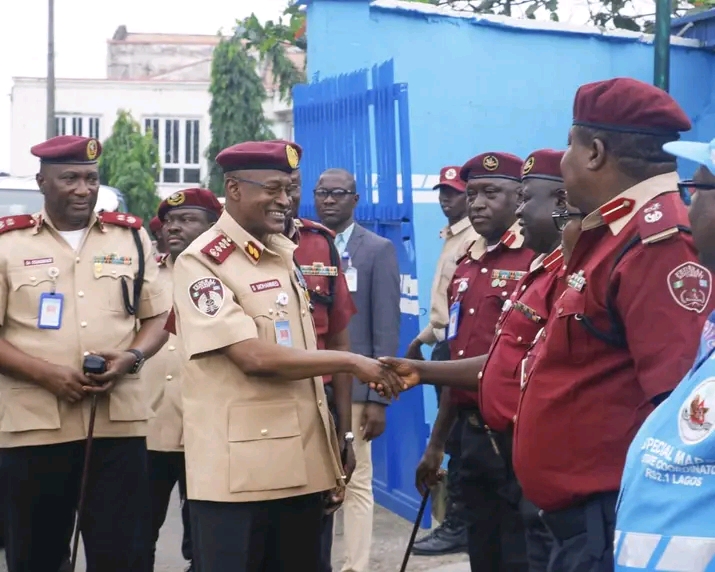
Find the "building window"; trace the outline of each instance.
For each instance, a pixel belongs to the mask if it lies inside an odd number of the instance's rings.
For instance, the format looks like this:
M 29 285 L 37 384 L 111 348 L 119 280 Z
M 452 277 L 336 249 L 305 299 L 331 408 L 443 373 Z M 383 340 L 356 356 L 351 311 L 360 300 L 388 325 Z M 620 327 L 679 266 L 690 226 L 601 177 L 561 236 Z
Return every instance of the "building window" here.
M 157 182 L 170 183 L 200 183 L 201 176 L 200 167 L 200 121 L 196 119 L 158 118 L 144 118 L 144 132 L 151 132 L 158 146 L 160 156 L 162 163 L 162 168 Z
M 55 119 L 55 130 L 57 135 L 74 135 L 99 138 L 100 118 L 93 116 L 71 115 L 57 115 Z

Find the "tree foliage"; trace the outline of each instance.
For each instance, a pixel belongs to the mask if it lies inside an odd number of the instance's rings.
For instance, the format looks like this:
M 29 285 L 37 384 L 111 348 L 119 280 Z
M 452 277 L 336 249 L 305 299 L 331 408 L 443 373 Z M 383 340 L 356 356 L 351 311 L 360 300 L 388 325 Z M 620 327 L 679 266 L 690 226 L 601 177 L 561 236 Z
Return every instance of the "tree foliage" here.
M 231 38 L 221 40 L 213 54 L 210 91 L 212 98 L 210 109 L 211 127 L 211 142 L 207 152 L 207 158 L 209 162 L 209 186 L 218 196 L 223 196 L 223 179 L 220 169 L 215 163 L 215 157 L 223 148 L 246 141 L 259 141 L 274 138 L 263 112 L 263 105 L 266 95 L 262 81 L 256 70 L 256 61 L 248 52 L 237 30 Z
M 151 133 L 142 134 L 140 127 L 128 111 L 119 110 L 110 136 L 103 144 L 103 149 L 99 164 L 99 172 L 102 183 L 119 189 L 124 195 L 129 212 L 141 217 L 147 224 L 155 214 L 160 199 L 156 192 L 156 182 L 160 168 L 158 147 Z

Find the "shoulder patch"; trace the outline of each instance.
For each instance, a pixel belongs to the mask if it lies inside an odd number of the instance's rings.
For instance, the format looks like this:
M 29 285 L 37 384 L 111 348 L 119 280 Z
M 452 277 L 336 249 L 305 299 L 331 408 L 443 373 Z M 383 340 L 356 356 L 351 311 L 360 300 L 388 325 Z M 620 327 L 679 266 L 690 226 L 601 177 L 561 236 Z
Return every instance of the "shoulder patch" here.
M 33 216 L 29 215 L 18 215 L 12 216 L 0 217 L 0 234 L 14 230 L 27 229 L 36 226 L 37 222 Z
M 192 283 L 188 289 L 188 294 L 193 305 L 200 313 L 209 317 L 217 316 L 223 305 L 225 297 L 225 289 L 223 283 L 216 276 L 207 276 L 199 279 Z
M 712 292 L 712 275 L 708 269 L 694 262 L 686 262 L 673 269 L 667 276 L 668 288 L 676 303 L 685 309 L 700 314 L 707 308 Z
M 648 202 L 636 215 L 639 235 L 643 244 L 649 244 L 661 241 L 679 232 L 679 226 L 689 227 L 687 212 L 678 193 L 674 192 L 661 195 Z
M 235 243 L 229 238 L 222 234 L 220 234 L 200 250 L 201 252 L 213 260 L 216 264 L 222 264 L 236 248 Z
M 132 228 L 138 230 L 142 227 L 143 223 L 142 219 L 131 214 L 118 212 L 111 212 L 103 211 L 98 215 L 98 219 L 104 224 L 106 224 L 128 228 Z
M 318 232 L 329 235 L 331 238 L 335 238 L 336 234 L 335 232 L 329 229 L 320 223 L 307 219 L 299 219 L 301 223 L 300 227 L 308 230 L 312 230 Z

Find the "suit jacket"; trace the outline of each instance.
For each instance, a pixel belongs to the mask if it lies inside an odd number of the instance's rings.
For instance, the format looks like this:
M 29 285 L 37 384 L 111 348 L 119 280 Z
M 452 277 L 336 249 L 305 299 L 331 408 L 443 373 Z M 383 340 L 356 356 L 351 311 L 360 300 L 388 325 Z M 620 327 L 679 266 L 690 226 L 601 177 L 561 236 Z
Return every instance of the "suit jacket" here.
M 357 309 L 349 324 L 349 333 L 352 352 L 370 357 L 395 356 L 398 351 L 401 316 L 400 303 L 400 273 L 395 249 L 392 242 L 356 224 L 346 247 L 346 252 L 350 255 L 352 264 L 357 269 L 357 291 L 351 293 Z M 389 403 L 366 385 L 354 378 L 353 383 L 353 402 Z

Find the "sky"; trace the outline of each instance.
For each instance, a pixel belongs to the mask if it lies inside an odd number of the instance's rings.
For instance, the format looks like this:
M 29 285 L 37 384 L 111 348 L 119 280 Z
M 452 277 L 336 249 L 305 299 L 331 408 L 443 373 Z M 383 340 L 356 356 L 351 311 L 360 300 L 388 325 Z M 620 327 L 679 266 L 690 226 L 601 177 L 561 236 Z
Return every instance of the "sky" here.
M 286 0 L 152 0 L 55 0 L 55 77 L 88 78 L 100 78 L 106 75 L 106 41 L 112 37 L 117 27 L 123 24 L 131 32 L 215 34 L 221 29 L 230 31 L 237 18 L 243 18 L 253 12 L 263 21 L 278 18 L 287 4 Z M 26 0 L 19 2 L 0 0 L 0 171 L 9 172 L 10 156 L 10 96 L 13 76 L 45 77 L 47 69 L 47 18 L 48 0 Z M 37 113 L 46 113 L 44 108 Z

